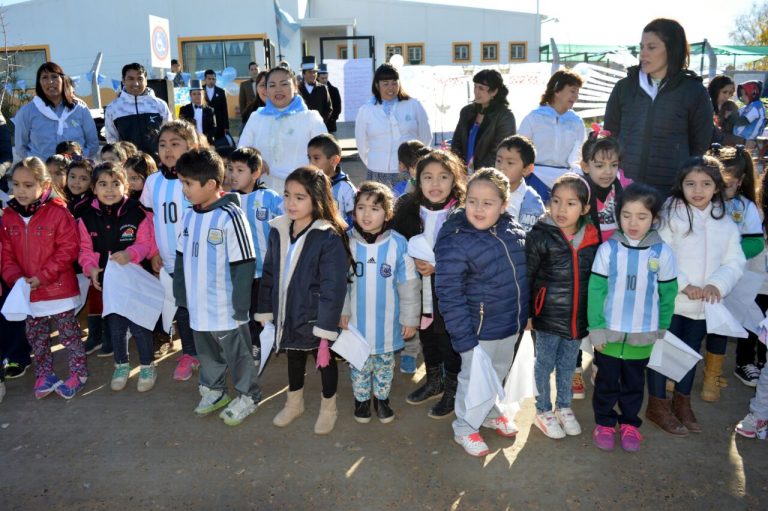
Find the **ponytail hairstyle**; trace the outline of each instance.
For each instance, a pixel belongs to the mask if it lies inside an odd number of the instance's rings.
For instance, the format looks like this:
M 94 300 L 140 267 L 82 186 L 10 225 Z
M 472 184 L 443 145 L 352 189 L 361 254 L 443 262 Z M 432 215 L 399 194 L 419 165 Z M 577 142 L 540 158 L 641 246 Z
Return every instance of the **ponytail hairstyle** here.
M 677 175 L 666 206 L 667 217 L 669 218 L 676 207 L 681 203 L 686 206 L 687 217 L 689 222 L 689 228 L 686 234 L 692 232 L 693 224 L 693 218 L 690 205 L 687 201 L 684 194 L 683 184 L 687 176 L 693 172 L 700 172 L 705 174 L 711 178 L 715 184 L 716 189 L 711 201 L 713 204 L 710 215 L 715 219 L 720 219 L 725 216 L 725 212 L 723 192 L 724 182 L 722 177 L 723 167 L 718 159 L 710 155 L 690 157 L 683 165 Z
M 754 168 L 752 158 L 743 145 L 737 145 L 734 147 L 724 147 L 719 144 L 712 144 L 708 154 L 717 158 L 723 166 L 723 174 L 728 175 L 734 179 L 741 180 L 741 184 L 736 192 L 754 203 L 757 203 L 756 192 L 756 181 Z
M 587 163 L 591 161 L 595 161 L 596 156 L 600 153 L 615 154 L 620 162 L 622 155 L 622 149 L 618 139 L 614 138 L 610 132 L 606 130 L 602 130 L 598 124 L 592 124 L 592 131 L 588 132 L 587 139 L 582 146 L 581 154 L 582 158 L 582 162 Z

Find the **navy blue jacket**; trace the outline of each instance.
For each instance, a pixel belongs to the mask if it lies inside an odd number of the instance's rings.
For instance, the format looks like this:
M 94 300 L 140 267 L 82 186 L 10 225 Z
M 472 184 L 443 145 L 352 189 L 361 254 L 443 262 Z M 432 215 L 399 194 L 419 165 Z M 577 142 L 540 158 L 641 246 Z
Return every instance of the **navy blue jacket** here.
M 473 349 L 480 340 L 499 340 L 515 334 L 525 327 L 529 313 L 529 287 L 527 278 L 525 240 L 525 232 L 505 212 L 489 230 L 481 231 L 470 225 L 463 208 L 458 210 L 447 219 L 440 232 L 435 246 L 436 262 L 436 275 L 435 284 L 440 312 L 443 316 L 455 351 L 460 353 Z

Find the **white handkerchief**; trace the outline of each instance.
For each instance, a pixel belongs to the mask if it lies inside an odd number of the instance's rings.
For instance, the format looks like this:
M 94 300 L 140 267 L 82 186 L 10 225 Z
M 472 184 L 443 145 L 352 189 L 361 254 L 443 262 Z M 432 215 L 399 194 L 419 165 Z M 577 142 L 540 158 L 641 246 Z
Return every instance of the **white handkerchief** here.
M 275 325 L 270 321 L 265 323 L 259 336 L 260 342 L 260 365 L 258 374 L 260 375 L 263 370 L 275 344 Z
M 137 264 L 131 263 L 124 265 L 109 260 L 104 273 L 102 294 L 103 302 L 103 309 L 102 316 L 115 313 L 128 319 L 134 323 L 151 331 L 153 330 L 160 316 L 164 299 L 164 290 L 160 281 Z
M 533 342 L 530 331 L 526 331 L 521 341 L 515 358 L 504 386 L 504 390 L 505 396 L 502 402 L 505 405 L 510 405 L 516 403 L 521 403 L 525 398 L 538 396 L 534 375 L 535 356 Z
M 479 344 L 473 350 L 468 389 L 464 399 L 466 410 L 463 419 L 475 429 L 479 428 L 498 399 L 503 400 L 505 395 L 490 358 Z
M 79 290 L 80 294 L 80 306 L 76 309 L 76 314 L 78 314 L 86 304 L 88 291 L 90 286 L 90 279 L 83 274 L 79 272 L 76 276 L 78 283 Z
M 693 368 L 698 361 L 702 359 L 702 356 L 669 331 L 667 331 L 664 338 L 657 340 L 654 346 L 649 359 L 648 368 L 656 371 L 678 382 Z
M 163 329 L 166 333 L 170 333 L 172 325 L 177 309 L 173 292 L 173 279 L 164 268 L 162 268 L 159 275 L 161 284 L 164 290 L 164 299 L 162 307 L 162 317 Z
M 745 271 L 743 276 L 729 294 L 724 298 L 722 302 L 735 318 L 744 328 L 759 335 L 759 324 L 765 317 L 760 308 L 755 302 L 755 299 L 760 290 L 766 275 L 749 271 Z
M 707 303 L 704 305 L 707 333 L 712 334 L 719 334 L 727 337 L 748 338 L 748 333 L 725 306 L 722 302 L 713 304 Z
M 31 289 L 29 285 L 22 277 L 17 280 L 7 297 L 1 311 L 8 321 L 22 321 L 32 314 L 30 303 L 30 297 Z
M 408 242 L 408 255 L 416 259 L 419 259 L 427 262 L 433 265 L 435 264 L 435 255 L 432 247 L 423 234 L 412 236 Z
M 358 370 L 362 370 L 363 366 L 370 355 L 370 345 L 359 330 L 350 323 L 347 329 L 344 329 L 333 344 L 331 349 L 342 357 Z

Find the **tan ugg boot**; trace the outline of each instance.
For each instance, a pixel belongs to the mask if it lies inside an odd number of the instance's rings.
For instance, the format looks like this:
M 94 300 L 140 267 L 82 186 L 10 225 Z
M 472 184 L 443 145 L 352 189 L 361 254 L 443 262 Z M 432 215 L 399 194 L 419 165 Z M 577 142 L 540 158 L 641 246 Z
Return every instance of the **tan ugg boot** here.
M 708 402 L 716 402 L 720 400 L 720 389 L 726 387 L 727 384 L 722 377 L 722 369 L 725 355 L 717 355 L 707 351 L 705 354 L 705 362 L 703 384 L 701 395 L 702 400 Z
M 322 397 L 320 409 L 314 430 L 315 434 L 322 435 L 330 433 L 334 428 L 337 419 L 336 394 L 330 398 Z
M 301 415 L 304 411 L 303 388 L 296 391 L 288 391 L 286 405 L 273 419 L 273 425 L 280 427 L 286 427 L 295 419 Z

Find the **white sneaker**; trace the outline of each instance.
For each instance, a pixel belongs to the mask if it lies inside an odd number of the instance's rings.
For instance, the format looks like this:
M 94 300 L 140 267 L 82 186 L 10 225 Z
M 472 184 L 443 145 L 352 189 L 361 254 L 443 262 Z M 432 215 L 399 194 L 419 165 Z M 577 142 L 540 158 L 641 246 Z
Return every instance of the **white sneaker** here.
M 201 396 L 201 400 L 193 412 L 199 416 L 204 416 L 212 412 L 229 404 L 231 399 L 225 392 L 208 388 L 204 386 L 200 385 L 199 390 Z
M 581 434 L 581 428 L 575 417 L 575 416 L 571 408 L 564 408 L 555 410 L 555 415 L 558 421 L 562 426 L 565 433 L 570 436 L 573 436 Z
M 157 373 L 154 363 L 149 365 L 140 365 L 140 371 L 137 386 L 138 392 L 145 392 L 150 390 L 154 387 L 157 377 Z
M 116 391 L 120 391 L 124 389 L 127 383 L 129 376 L 130 370 L 130 366 L 128 362 L 123 364 L 115 364 L 115 369 L 112 376 L 110 384 L 111 390 Z
M 551 410 L 546 412 L 537 413 L 535 420 L 536 426 L 548 437 L 554 439 L 562 439 L 567 435 L 563 430 L 555 415 Z
M 0 404 L 2 401 L 6 394 L 6 388 L 4 382 L 0 382 Z
M 245 418 L 256 410 L 256 405 L 251 397 L 246 395 L 240 395 L 230 402 L 230 403 L 218 416 L 223 419 L 224 423 L 230 426 L 235 426 L 240 424 Z
M 486 418 L 482 424 L 483 427 L 495 430 L 498 435 L 506 437 L 513 437 L 519 432 L 513 419 L 511 419 L 503 415 L 496 418 Z
M 455 442 L 462 446 L 467 454 L 476 457 L 483 457 L 489 454 L 489 449 L 479 432 L 464 436 L 455 436 L 454 438 Z

